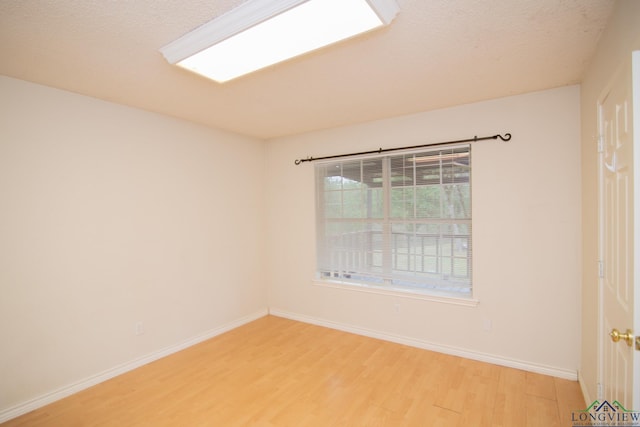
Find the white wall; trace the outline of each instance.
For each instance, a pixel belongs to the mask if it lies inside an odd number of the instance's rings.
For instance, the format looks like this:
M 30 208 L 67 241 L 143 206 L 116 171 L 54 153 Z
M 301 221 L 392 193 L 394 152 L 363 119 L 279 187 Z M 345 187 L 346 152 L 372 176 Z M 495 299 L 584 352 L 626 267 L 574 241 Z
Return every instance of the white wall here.
M 597 103 L 619 67 L 631 57 L 631 51 L 640 50 L 640 2 L 636 0 L 619 0 L 600 42 L 595 56 L 590 65 L 581 85 L 582 170 L 583 271 L 582 276 L 582 343 L 580 376 L 586 401 L 591 402 L 597 398 L 598 367 L 597 352 L 598 308 L 597 288 L 598 284 L 597 213 L 597 160 L 596 137 L 598 133 L 597 126 Z
M 579 361 L 581 245 L 580 202 L 580 133 L 579 86 L 562 88 L 359 125 L 272 140 L 267 149 L 268 250 L 269 306 L 272 311 L 282 315 L 392 339 L 569 378 L 576 378 Z M 314 165 L 308 162 L 295 167 L 294 159 L 301 158 L 466 138 L 507 132 L 514 134 L 511 142 L 484 141 L 472 148 L 474 284 L 478 307 L 462 306 L 424 300 L 331 288 L 312 284 L 315 263 L 314 196 Z
M 266 310 L 266 285 L 263 280 L 264 202 L 263 194 L 264 142 L 214 130 L 178 120 L 0 76 L 0 413 L 95 375 L 166 348 L 171 347 Z M 144 335 L 135 335 L 135 323 L 143 321 Z

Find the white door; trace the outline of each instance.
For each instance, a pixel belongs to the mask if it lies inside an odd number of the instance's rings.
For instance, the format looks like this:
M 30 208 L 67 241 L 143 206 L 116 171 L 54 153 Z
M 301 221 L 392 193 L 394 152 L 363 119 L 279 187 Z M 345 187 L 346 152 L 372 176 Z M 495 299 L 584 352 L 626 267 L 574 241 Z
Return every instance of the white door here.
M 640 204 L 640 182 L 638 178 L 640 153 L 640 121 L 639 82 L 640 52 L 635 52 L 632 60 L 626 62 L 617 74 L 599 103 L 600 163 L 599 171 L 600 181 L 600 237 L 599 248 L 602 265 L 600 286 L 601 304 L 601 373 L 602 395 L 598 397 L 611 402 L 619 401 L 627 410 L 640 411 L 640 340 L 636 341 L 636 336 L 640 334 L 640 271 L 634 261 L 640 254 L 640 232 L 639 209 L 634 209 L 634 200 Z

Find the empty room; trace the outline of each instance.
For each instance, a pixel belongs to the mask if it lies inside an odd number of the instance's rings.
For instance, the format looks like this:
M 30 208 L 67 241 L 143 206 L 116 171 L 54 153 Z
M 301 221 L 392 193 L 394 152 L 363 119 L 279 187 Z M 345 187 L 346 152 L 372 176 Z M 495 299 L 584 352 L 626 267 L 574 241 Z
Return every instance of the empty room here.
M 4 0 L 0 2 L 0 302 L 0 426 L 519 426 L 640 425 L 640 271 L 634 262 L 640 252 L 640 93 L 640 0 Z

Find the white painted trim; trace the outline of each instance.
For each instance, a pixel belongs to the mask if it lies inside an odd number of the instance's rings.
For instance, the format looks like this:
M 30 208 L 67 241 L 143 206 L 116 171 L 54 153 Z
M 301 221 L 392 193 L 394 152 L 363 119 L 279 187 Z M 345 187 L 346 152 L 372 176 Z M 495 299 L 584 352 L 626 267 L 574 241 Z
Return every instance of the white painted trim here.
M 634 171 L 633 176 L 634 196 L 634 209 L 632 221 L 634 225 L 633 248 L 633 253 L 638 254 L 640 250 L 640 204 L 640 50 L 634 50 L 632 54 L 632 97 L 631 108 L 633 112 L 632 123 L 634 135 L 633 142 L 633 163 Z M 635 343 L 635 349 L 640 350 L 638 342 L 638 331 L 640 331 L 640 263 L 635 263 L 633 268 L 634 308 L 633 324 L 632 328 L 636 331 Z M 633 354 L 634 364 L 634 375 L 632 388 L 634 389 L 633 404 L 633 408 L 640 408 L 640 354 L 634 350 Z
M 290 312 L 274 308 L 270 308 L 268 312 L 272 315 L 302 322 L 330 328 L 369 337 L 397 343 L 423 349 L 470 359 L 502 366 L 519 369 L 531 372 L 560 378 L 574 381 L 578 380 L 577 371 L 569 370 L 498 356 L 445 345 L 437 344 L 426 341 L 369 329 Z
M 581 371 L 578 371 L 578 381 L 585 403 L 585 408 L 589 407 L 589 406 L 595 399 L 592 398 L 589 393 L 586 387 Z
M 312 285 L 321 287 L 338 289 L 342 290 L 387 295 L 403 298 L 414 299 L 471 307 L 476 307 L 480 304 L 479 300 L 471 298 L 463 298 L 444 295 L 440 295 L 425 293 L 419 293 L 419 291 L 403 290 L 399 288 L 393 289 L 386 289 L 379 286 L 356 283 L 351 283 L 327 280 L 316 279 L 312 281 Z
M 71 395 L 152 362 L 212 338 L 268 315 L 268 310 L 266 308 L 193 337 L 187 340 L 114 367 L 92 376 L 50 392 L 0 412 L 0 424 Z

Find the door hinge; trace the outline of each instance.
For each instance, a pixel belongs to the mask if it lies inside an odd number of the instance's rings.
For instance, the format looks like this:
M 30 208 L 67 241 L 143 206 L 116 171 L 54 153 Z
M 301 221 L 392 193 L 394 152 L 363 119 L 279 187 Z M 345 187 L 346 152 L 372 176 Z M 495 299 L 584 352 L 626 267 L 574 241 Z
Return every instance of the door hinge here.
M 598 263 L 598 277 L 602 279 L 603 277 L 604 279 L 604 262 L 601 260 L 599 260 Z
M 598 153 L 602 153 L 604 150 L 604 139 L 603 135 L 599 135 L 597 139 L 597 147 Z

